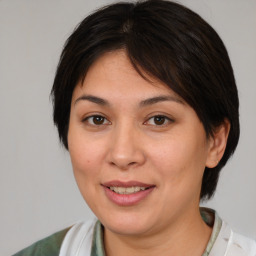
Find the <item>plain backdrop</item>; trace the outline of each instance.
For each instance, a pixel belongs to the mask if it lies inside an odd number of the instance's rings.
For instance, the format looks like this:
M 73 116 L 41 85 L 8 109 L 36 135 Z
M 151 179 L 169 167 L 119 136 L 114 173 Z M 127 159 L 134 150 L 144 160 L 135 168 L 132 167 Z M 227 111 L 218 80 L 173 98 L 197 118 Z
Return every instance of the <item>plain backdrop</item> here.
M 0 255 L 9 255 L 29 245 L 35 241 L 72 224 L 79 220 L 89 218 L 92 214 L 81 197 L 74 180 L 68 153 L 60 146 L 56 130 L 52 122 L 52 106 L 49 96 L 58 59 L 65 40 L 81 20 L 95 8 L 113 2 L 106 0 L 0 0 L 0 139 L 0 208 Z M 241 135 L 239 146 L 233 158 L 223 170 L 215 197 L 206 205 L 216 209 L 219 213 L 235 230 L 252 237 L 256 239 L 256 169 L 255 165 L 256 157 L 256 87 L 255 83 L 256 67 L 256 0 L 179 0 L 184 4 L 200 14 L 204 18 L 217 30 L 227 47 L 234 69 L 240 97 Z

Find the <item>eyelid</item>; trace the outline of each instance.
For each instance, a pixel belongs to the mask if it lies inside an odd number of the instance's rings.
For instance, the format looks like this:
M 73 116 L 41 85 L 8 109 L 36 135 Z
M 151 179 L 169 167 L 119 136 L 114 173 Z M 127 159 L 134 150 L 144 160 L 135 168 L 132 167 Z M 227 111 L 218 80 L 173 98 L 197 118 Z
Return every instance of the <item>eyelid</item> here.
M 111 123 L 104 115 L 100 114 L 92 114 L 88 115 L 82 118 L 82 122 L 85 123 L 87 123 L 92 126 L 97 126 L 110 125 Z M 100 117 L 104 119 L 104 123 L 100 124 L 94 124 L 89 122 L 88 120 L 91 118 L 95 118 L 96 117 Z M 106 120 L 109 123 L 105 123 Z
M 148 118 L 147 119 L 143 124 L 147 124 L 152 126 L 161 127 L 167 126 L 175 121 L 174 119 L 163 114 L 153 114 L 155 115 L 151 116 Z M 154 124 L 148 124 L 149 120 L 154 119 L 152 118 L 157 118 L 155 117 L 160 117 L 165 119 L 165 123 L 163 124 L 158 124 L 160 125 Z M 167 120 L 167 124 L 166 122 Z
M 171 117 L 165 114 L 155 113 L 156 114 L 151 114 L 151 115 L 147 117 L 145 122 L 143 122 L 143 125 L 147 125 L 159 127 L 159 128 L 164 127 L 169 125 L 175 121 L 174 118 Z M 83 123 L 87 123 L 88 125 L 97 127 L 106 125 L 110 125 L 112 124 L 108 117 L 101 113 L 90 113 L 83 117 L 81 121 Z M 165 120 L 163 124 L 150 124 L 149 121 L 157 117 L 164 118 Z M 104 119 L 103 123 L 96 124 L 92 122 L 89 122 L 90 118 L 100 117 Z

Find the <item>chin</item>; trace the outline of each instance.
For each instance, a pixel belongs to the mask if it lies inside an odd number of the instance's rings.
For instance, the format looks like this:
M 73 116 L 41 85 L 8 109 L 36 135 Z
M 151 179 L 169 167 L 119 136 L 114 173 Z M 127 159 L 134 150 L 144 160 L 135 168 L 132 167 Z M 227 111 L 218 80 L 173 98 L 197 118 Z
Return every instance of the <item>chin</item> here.
M 99 218 L 99 219 L 105 228 L 114 233 L 122 235 L 133 235 L 131 236 L 144 234 L 150 231 L 151 230 L 153 225 L 152 220 L 145 216 L 145 212 L 143 215 L 138 216 L 138 214 L 134 214 L 134 215 L 130 213 L 131 214 L 122 214 L 118 216 L 114 215 L 110 215 L 106 218 Z

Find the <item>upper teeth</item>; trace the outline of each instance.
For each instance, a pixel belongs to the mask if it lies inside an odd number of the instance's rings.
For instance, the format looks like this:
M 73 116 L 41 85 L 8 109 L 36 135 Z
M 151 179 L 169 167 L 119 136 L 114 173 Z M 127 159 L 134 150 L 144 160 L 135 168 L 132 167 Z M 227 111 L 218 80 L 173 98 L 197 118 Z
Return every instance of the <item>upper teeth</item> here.
M 111 190 L 119 194 L 130 194 L 138 192 L 142 190 L 143 190 L 147 189 L 144 187 L 140 187 L 136 186 L 134 187 L 110 187 Z

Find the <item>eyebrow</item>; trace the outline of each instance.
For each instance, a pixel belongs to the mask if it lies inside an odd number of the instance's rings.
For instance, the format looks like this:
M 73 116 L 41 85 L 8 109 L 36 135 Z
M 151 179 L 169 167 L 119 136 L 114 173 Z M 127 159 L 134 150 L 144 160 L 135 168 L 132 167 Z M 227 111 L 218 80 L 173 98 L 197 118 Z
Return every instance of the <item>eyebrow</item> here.
M 110 105 L 108 101 L 104 99 L 94 96 L 90 95 L 82 95 L 82 96 L 76 99 L 74 103 L 75 106 L 79 101 L 81 101 L 86 100 L 103 106 L 108 106 Z
M 161 96 L 154 97 L 141 101 L 139 105 L 141 106 L 139 107 L 142 107 L 155 104 L 161 102 L 168 101 L 172 101 L 182 104 L 184 104 L 184 102 L 180 99 L 177 97 L 172 96 L 160 95 Z
M 159 95 L 161 96 L 158 96 L 146 99 L 140 102 L 138 106 L 143 107 L 155 104 L 160 102 L 169 101 L 178 102 L 176 103 L 184 104 L 184 102 L 180 99 L 178 97 L 163 95 Z M 80 101 L 89 101 L 97 104 L 103 106 L 110 106 L 111 104 L 106 100 L 96 96 L 88 95 L 83 95 L 81 96 L 75 100 L 74 105 L 78 103 Z

